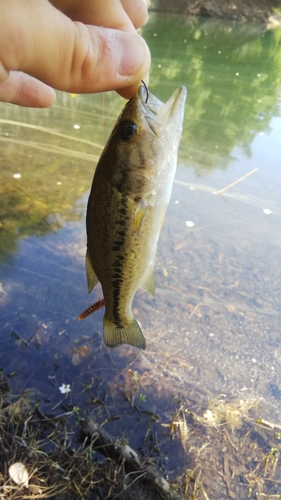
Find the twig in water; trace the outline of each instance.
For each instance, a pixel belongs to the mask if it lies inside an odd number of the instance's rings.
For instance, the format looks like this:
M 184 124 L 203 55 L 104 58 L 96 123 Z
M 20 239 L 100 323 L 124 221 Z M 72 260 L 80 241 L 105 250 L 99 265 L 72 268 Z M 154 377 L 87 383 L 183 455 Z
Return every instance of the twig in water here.
M 200 307 L 202 305 L 201 303 L 197 303 L 197 304 L 193 309 L 190 314 L 189 313 L 188 319 L 191 319 L 192 317 Z
M 254 169 L 243 176 L 234 182 L 228 185 L 224 188 L 214 193 L 218 195 L 221 194 L 227 190 L 231 187 L 235 185 L 243 180 L 254 173 L 259 169 L 257 168 Z
M 86 436 L 90 437 L 95 447 L 103 454 L 118 463 L 124 463 L 126 469 L 139 473 L 138 480 L 145 479 L 147 483 L 150 483 L 150 487 L 155 489 L 155 492 L 159 493 L 164 500 L 188 500 L 188 496 L 184 496 L 179 492 L 174 489 L 158 471 L 156 468 L 148 467 L 145 459 L 141 456 L 127 444 L 117 440 L 104 429 L 91 419 L 87 419 L 81 422 L 82 430 Z

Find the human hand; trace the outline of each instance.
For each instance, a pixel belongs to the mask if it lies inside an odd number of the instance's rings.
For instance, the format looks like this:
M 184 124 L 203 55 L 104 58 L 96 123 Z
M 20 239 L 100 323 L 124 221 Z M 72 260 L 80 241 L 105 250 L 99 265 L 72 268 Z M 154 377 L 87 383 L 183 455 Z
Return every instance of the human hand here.
M 145 42 L 135 31 L 146 21 L 147 9 L 143 0 L 52 0 L 52 4 L 47 0 L 0 0 L 0 101 L 33 107 L 49 107 L 55 102 L 55 89 L 76 93 L 91 93 L 105 91 L 114 89 L 125 98 L 130 98 L 135 94 L 142 80 L 148 72 L 150 63 L 150 54 Z

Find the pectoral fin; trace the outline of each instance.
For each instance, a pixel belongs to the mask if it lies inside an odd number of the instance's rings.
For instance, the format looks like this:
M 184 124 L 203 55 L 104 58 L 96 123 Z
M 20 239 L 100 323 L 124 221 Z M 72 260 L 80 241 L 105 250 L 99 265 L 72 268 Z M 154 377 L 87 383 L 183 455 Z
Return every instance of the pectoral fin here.
M 145 204 L 141 198 L 136 208 L 134 222 L 135 230 L 138 236 L 140 235 L 142 225 L 146 214 L 148 209 L 148 206 L 146 205 Z
M 155 275 L 154 266 L 150 269 L 149 273 L 144 281 L 141 286 L 141 288 L 148 292 L 151 296 L 154 296 L 155 290 Z
M 87 249 L 86 256 L 86 261 L 85 266 L 86 264 L 86 272 L 88 287 L 89 294 L 98 282 L 98 279 L 93 268 L 88 251 Z

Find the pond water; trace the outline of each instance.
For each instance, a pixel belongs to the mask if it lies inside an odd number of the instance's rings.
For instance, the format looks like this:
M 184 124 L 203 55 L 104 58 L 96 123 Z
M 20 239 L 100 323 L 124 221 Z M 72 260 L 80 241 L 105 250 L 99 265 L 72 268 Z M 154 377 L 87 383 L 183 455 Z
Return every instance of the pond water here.
M 127 345 L 109 351 L 101 342 L 103 310 L 80 322 L 76 319 L 82 311 L 100 297 L 100 290 L 88 296 L 84 266 L 85 246 L 85 210 L 95 166 L 124 101 L 115 94 L 81 96 L 59 94 L 55 106 L 46 110 L 26 109 L 0 103 L 0 315 L 1 369 L 17 393 L 29 388 L 44 411 L 54 412 L 62 407 L 79 408 L 80 415 L 93 415 L 99 423 L 109 420 L 107 427 L 113 435 L 127 437 L 132 446 L 155 458 L 160 469 L 171 479 L 201 476 L 198 498 L 281 498 L 281 475 L 277 461 L 281 446 L 281 354 L 280 331 L 281 307 L 281 195 L 280 150 L 281 30 L 267 31 L 257 26 L 152 14 L 142 33 L 152 50 L 151 91 L 165 102 L 179 84 L 188 88 L 184 128 L 172 196 L 159 242 L 156 264 L 157 290 L 153 300 L 143 291 L 138 291 L 134 304 L 134 314 L 141 324 L 147 341 L 147 350 L 142 353 Z M 58 388 L 69 383 L 71 391 L 63 395 Z

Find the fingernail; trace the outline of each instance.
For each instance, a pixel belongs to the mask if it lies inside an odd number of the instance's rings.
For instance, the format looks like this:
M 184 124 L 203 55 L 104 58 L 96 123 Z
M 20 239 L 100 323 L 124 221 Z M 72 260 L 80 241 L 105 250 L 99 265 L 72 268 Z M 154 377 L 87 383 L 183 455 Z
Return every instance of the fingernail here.
M 127 76 L 132 75 L 136 73 L 145 65 L 147 65 L 147 70 L 148 72 L 150 57 L 148 48 L 143 38 L 138 35 L 133 33 L 124 32 L 120 32 L 115 35 L 115 52 L 117 57 L 118 63 L 118 70 L 120 75 Z

